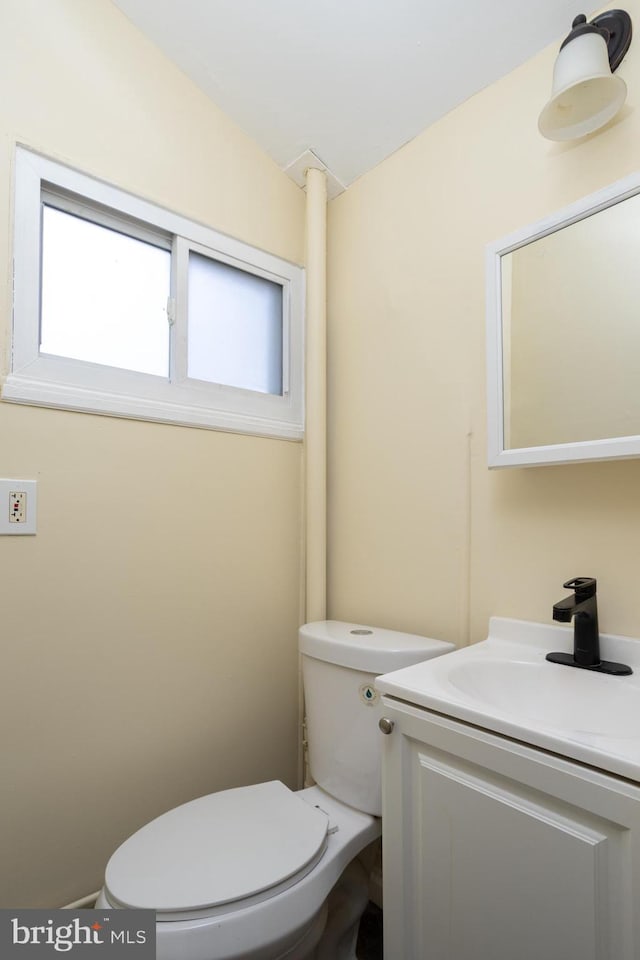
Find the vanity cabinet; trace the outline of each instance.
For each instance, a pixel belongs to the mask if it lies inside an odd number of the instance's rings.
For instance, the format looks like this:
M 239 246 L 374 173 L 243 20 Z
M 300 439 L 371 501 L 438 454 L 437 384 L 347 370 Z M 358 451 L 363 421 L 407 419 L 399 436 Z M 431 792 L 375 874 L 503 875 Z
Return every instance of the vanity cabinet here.
M 386 960 L 640 960 L 640 785 L 624 779 L 384 695 L 382 715 L 394 722 L 390 735 L 380 737 L 383 750 L 383 824 L 384 936 Z

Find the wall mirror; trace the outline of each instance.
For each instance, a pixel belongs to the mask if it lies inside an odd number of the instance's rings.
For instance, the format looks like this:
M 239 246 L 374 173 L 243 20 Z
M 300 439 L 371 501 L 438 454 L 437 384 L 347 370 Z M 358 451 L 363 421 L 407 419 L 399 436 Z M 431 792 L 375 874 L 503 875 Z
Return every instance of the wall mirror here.
M 487 335 L 489 467 L 525 466 L 640 456 L 640 173 L 619 182 L 487 247 Z

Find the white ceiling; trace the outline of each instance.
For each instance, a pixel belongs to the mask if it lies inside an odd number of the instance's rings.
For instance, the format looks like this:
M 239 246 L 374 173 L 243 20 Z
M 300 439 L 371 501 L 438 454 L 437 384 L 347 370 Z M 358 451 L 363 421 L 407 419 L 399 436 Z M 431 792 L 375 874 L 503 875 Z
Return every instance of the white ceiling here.
M 506 74 L 554 40 L 562 41 L 576 13 L 592 14 L 596 6 L 580 7 L 575 0 L 315 0 L 146 0 L 113 0 L 126 16 L 172 60 L 283 168 L 290 167 L 295 180 L 296 159 L 311 149 L 334 175 L 333 194 L 359 177 L 458 104 Z M 541 108 L 550 92 L 550 88 L 540 90 Z

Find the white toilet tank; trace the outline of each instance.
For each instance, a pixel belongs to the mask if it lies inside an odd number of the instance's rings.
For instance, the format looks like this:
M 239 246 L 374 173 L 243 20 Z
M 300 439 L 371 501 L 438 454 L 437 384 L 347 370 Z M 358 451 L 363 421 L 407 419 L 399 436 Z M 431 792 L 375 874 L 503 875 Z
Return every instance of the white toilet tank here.
M 381 754 L 379 738 L 380 699 L 374 685 L 376 676 L 438 656 L 454 649 L 454 644 L 411 634 L 337 621 L 319 621 L 304 625 L 299 631 L 299 649 L 301 653 L 307 729 L 309 770 L 315 782 L 333 797 L 361 811 L 377 816 L 381 815 Z

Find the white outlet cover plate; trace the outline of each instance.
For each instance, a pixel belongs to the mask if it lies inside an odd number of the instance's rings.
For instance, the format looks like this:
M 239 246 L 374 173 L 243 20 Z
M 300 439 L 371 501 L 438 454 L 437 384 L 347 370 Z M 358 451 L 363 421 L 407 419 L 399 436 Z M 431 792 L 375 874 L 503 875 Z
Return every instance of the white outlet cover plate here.
M 0 535 L 36 535 L 37 513 L 37 480 L 7 479 L 2 478 L 0 482 Z M 10 495 L 16 492 L 24 492 L 26 496 L 26 517 L 23 523 L 10 522 Z

